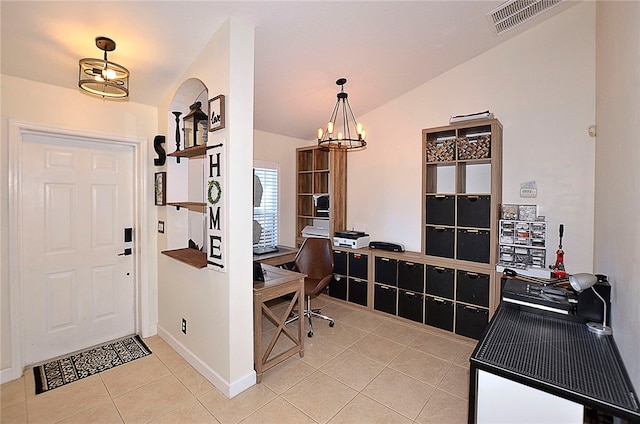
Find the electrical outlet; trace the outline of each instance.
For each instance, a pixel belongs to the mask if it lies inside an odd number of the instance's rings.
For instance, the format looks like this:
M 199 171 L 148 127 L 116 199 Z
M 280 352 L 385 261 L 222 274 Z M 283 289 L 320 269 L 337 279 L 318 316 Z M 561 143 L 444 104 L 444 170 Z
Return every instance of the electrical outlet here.
M 185 318 L 182 318 L 182 332 L 185 334 L 187 334 L 187 322 Z

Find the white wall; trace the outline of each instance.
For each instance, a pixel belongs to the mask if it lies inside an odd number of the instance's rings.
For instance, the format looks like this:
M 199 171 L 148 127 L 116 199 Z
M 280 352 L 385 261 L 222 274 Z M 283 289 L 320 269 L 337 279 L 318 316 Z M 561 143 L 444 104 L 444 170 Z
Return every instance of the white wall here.
M 155 153 L 151 144 L 157 130 L 157 109 L 149 106 L 128 102 L 111 102 L 86 95 L 77 90 L 72 90 L 8 76 L 2 74 L 1 127 L 0 160 L 0 196 L 2 208 L 0 212 L 0 260 L 2 300 L 1 311 L 1 352 L 0 369 L 4 370 L 11 366 L 11 353 L 12 343 L 10 329 L 12 314 L 9 307 L 9 270 L 8 255 L 9 247 L 8 215 L 8 141 L 9 131 L 8 120 L 13 119 L 38 125 L 57 127 L 73 130 L 87 131 L 124 137 L 137 137 L 148 138 L 150 160 Z M 142 333 L 155 332 L 155 324 L 157 316 L 156 303 L 156 264 L 155 249 L 140 253 L 146 255 L 149 262 L 149 321 Z M 148 239 L 155 245 L 155 211 L 152 207 L 149 211 L 150 228 L 140 229 L 147 232 Z M 145 196 L 152 205 L 152 190 L 147 190 Z M 148 182 L 153 180 L 153 167 L 149 166 Z
M 595 205 L 595 271 L 608 275 L 612 286 L 612 324 L 615 338 L 636 390 L 640 389 L 640 324 L 640 228 L 637 224 L 637 217 L 640 207 L 640 108 L 640 2 L 597 2 L 597 37 L 596 100 L 597 121 Z
M 170 107 L 183 82 L 192 78 L 200 79 L 208 89 L 209 99 L 221 93 L 225 95 L 226 121 L 225 129 L 209 133 L 209 137 L 226 139 L 226 182 L 227 186 L 225 218 L 227 251 L 225 273 L 204 269 L 196 269 L 160 254 L 158 275 L 159 297 L 159 334 L 171 344 L 198 370 L 228 396 L 233 396 L 256 382 L 253 362 L 252 269 L 250 265 L 252 261 L 252 200 L 253 180 L 251 176 L 253 151 L 253 69 L 254 29 L 231 17 L 216 33 L 187 71 L 167 94 L 159 109 L 160 131 L 172 139 L 175 132 L 175 125 Z M 160 217 L 167 219 L 166 226 L 172 226 L 167 208 L 161 208 Z M 166 249 L 167 237 L 159 237 L 158 250 Z M 181 332 L 181 318 L 187 318 L 187 335 Z
M 421 129 L 446 125 L 451 115 L 491 110 L 503 125 L 503 203 L 537 203 L 549 224 L 547 262 L 554 262 L 558 239 L 557 229 L 560 222 L 565 224 L 564 247 L 568 272 L 591 272 L 593 258 L 594 140 L 588 136 L 587 128 L 595 123 L 595 3 L 585 2 L 571 8 L 489 51 L 465 63 L 391 102 L 359 118 L 368 130 L 367 150 L 348 154 L 348 203 L 347 228 L 364 227 L 374 240 L 402 242 L 408 250 L 421 251 Z M 537 181 L 538 195 L 537 199 L 520 199 L 519 193 L 520 182 Z M 356 107 L 358 99 L 351 99 Z
M 313 145 L 312 141 L 298 139 L 256 130 L 254 134 L 254 159 L 259 160 L 275 162 L 279 164 L 279 185 L 278 189 L 279 199 L 278 212 L 279 216 L 278 231 L 279 244 L 294 247 L 296 246 L 296 192 L 296 165 L 295 148 Z

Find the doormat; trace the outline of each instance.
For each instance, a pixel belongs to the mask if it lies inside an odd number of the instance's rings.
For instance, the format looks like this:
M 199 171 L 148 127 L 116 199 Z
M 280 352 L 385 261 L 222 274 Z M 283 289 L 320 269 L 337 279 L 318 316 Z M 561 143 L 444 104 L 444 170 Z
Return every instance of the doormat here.
M 80 352 L 38 366 L 33 369 L 35 379 L 36 395 L 95 374 L 149 355 L 151 351 L 145 344 L 138 335 L 133 336 Z

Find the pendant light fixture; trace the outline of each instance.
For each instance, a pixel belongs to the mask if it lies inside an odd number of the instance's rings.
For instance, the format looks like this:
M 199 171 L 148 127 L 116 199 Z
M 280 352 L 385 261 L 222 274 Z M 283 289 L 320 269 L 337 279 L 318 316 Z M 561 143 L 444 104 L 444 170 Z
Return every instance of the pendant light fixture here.
M 335 83 L 342 88 L 337 95 L 337 101 L 330 119 L 325 129 L 321 128 L 318 129 L 318 145 L 325 148 L 340 150 L 356 150 L 364 148 L 367 144 L 365 140 L 366 133 L 361 123 L 357 121 L 353 113 L 348 100 L 348 95 L 344 90 L 344 85 L 347 81 L 346 78 L 340 78 Z
M 84 58 L 79 61 L 79 69 L 78 84 L 81 89 L 91 94 L 100 96 L 104 98 L 121 99 L 126 99 L 129 95 L 129 71 L 124 67 L 116 63 L 107 60 L 107 52 L 115 50 L 116 46 L 115 42 L 109 38 L 100 36 L 95 39 L 96 46 L 100 49 L 104 51 L 104 59 Z

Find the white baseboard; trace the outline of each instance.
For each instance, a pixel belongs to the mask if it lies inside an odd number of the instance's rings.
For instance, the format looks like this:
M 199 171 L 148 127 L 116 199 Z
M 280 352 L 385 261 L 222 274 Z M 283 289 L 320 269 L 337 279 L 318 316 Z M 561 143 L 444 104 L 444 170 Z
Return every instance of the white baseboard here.
M 21 377 L 22 375 L 22 370 L 17 370 L 12 366 L 7 368 L 0 370 L 0 384 L 3 384 L 17 379 Z
M 254 370 L 243 377 L 233 382 L 229 382 L 223 378 L 206 364 L 203 361 L 159 325 L 157 334 L 175 350 L 192 366 L 210 382 L 229 398 L 233 397 L 256 384 L 256 374 Z

